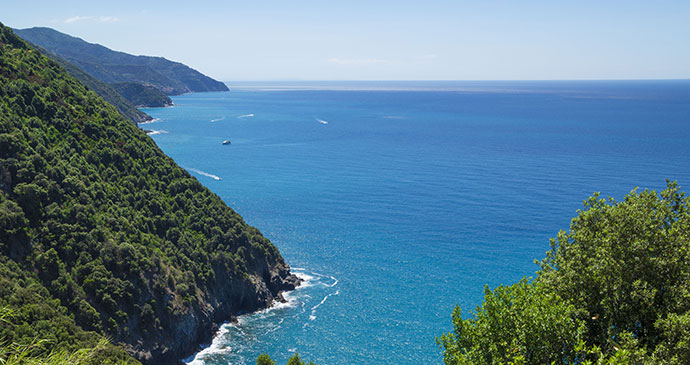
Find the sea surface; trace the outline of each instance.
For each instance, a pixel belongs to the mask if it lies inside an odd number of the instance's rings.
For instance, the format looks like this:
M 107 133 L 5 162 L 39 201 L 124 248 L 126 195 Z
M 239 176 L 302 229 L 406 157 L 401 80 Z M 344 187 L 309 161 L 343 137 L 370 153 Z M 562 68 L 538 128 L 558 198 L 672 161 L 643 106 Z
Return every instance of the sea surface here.
M 196 364 L 252 364 L 260 353 L 267 353 L 282 365 L 296 350 L 302 358 L 325 364 L 441 364 L 441 352 L 434 338 L 452 329 L 451 312 L 457 303 L 466 315 L 482 301 L 484 287 L 512 283 L 538 270 L 534 260 L 543 258 L 551 238 L 568 225 L 586 198 L 596 191 L 619 200 L 634 188 L 664 189 L 666 179 L 677 180 L 685 191 L 690 191 L 690 81 L 487 82 L 278 82 L 230 83 L 230 92 L 187 94 L 173 98 L 175 107 L 145 110 L 157 120 L 143 126 L 162 149 L 273 241 L 294 271 L 306 280 L 303 286 L 287 295 L 288 302 L 258 313 L 241 316 L 237 323 L 223 325 L 210 345 L 186 361 Z

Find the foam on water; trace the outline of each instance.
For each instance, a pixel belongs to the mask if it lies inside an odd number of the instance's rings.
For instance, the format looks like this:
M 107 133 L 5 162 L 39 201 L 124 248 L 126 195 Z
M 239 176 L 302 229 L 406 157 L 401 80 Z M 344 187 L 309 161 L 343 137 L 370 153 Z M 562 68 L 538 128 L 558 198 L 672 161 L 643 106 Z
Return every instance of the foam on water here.
M 157 123 L 161 121 L 161 119 L 159 118 L 153 118 L 153 119 L 148 121 L 136 123 L 139 125 L 143 125 Z
M 191 365 L 205 365 L 204 359 L 208 357 L 213 354 L 222 354 L 226 353 L 232 349 L 226 346 L 221 340 L 229 331 L 232 324 L 226 322 L 221 325 L 216 333 L 213 337 L 212 343 L 210 345 L 206 346 L 200 351 L 186 359 L 183 360 L 184 363 Z
M 312 307 L 311 312 L 309 319 L 313 321 L 314 320 L 316 319 L 316 311 L 319 307 L 325 303 L 327 299 L 333 295 L 339 295 L 341 291 L 337 290 L 336 292 L 327 294 L 319 303 Z M 336 283 L 329 285 L 331 287 L 335 285 Z
M 258 91 L 273 85 L 259 82 L 254 90 L 189 94 L 172 97 L 178 107 L 147 110 L 150 115 L 162 119 L 170 133 L 153 135 L 156 144 L 177 162 L 224 177 L 219 182 L 197 173 L 193 174 L 275 244 L 285 261 L 305 280 L 301 288 L 284 295 L 289 304 L 275 304 L 275 309 L 242 317 L 217 337 L 219 344 L 203 354 L 204 365 L 251 364 L 263 352 L 284 365 L 295 349 L 302 357 L 322 364 L 443 363 L 435 338 L 452 329 L 451 313 L 456 303 L 468 312 L 482 302 L 484 285 L 510 284 L 538 270 L 533 260 L 543 258 L 551 238 L 567 225 L 593 191 L 619 199 L 635 187 L 663 189 L 666 178 L 677 181 L 686 191 L 690 186 L 690 127 L 690 81 L 580 82 L 372 83 L 361 88 L 352 83 L 306 83 L 276 91 Z M 261 117 L 261 123 L 228 123 L 249 110 Z M 237 148 L 223 148 L 218 136 L 227 136 L 242 142 Z M 227 116 L 226 123 L 207 123 L 221 116 Z M 335 122 L 318 127 L 319 120 Z
M 295 321 L 314 320 L 316 314 L 316 310 L 323 305 L 329 297 L 340 294 L 339 290 L 327 293 L 318 304 L 310 306 L 308 314 L 306 307 L 312 303 L 314 294 L 319 294 L 325 289 L 331 288 L 339 282 L 332 276 L 323 275 L 300 268 L 292 268 L 292 272 L 302 280 L 302 284 L 294 290 L 282 293 L 286 302 L 275 302 L 269 307 L 259 311 L 238 316 L 234 322 L 224 323 L 215 335 L 211 344 L 192 356 L 184 360 L 187 364 L 196 365 L 211 363 L 220 358 L 232 359 L 231 363 L 239 363 L 252 362 L 252 359 L 246 359 L 240 355 L 233 353 L 233 349 L 239 349 L 256 340 L 257 335 L 267 336 L 280 330 L 286 320 Z M 324 282 L 323 279 L 333 279 L 333 283 Z
M 313 285 L 316 278 L 315 276 L 304 273 L 304 269 L 292 268 L 292 273 L 296 276 L 303 281 L 297 289 L 308 287 Z
M 150 130 L 146 132 L 146 134 L 152 136 L 150 135 L 167 134 L 170 133 L 166 130 Z

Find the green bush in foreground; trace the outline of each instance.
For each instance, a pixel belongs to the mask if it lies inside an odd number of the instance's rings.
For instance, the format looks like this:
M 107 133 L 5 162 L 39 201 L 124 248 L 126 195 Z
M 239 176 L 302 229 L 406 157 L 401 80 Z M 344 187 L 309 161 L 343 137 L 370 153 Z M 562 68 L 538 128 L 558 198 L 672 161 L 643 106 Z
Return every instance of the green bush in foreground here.
M 621 201 L 600 199 L 598 193 L 584 202 L 584 207 L 572 221 L 569 232 L 562 231 L 551 242 L 551 247 L 534 280 L 524 279 L 513 285 L 485 291 L 484 303 L 478 307 L 473 317 L 463 319 L 459 307 L 453 313 L 454 331 L 439 338 L 446 364 L 499 363 L 531 364 L 554 363 L 690 363 L 690 201 L 679 189 L 676 183 L 669 182 L 662 192 L 634 190 Z
M 91 346 L 74 349 L 59 343 L 55 340 L 43 339 L 22 343 L 13 342 L 4 336 L 0 337 L 0 364 L 7 365 L 21 364 L 52 365 L 64 364 L 79 365 L 102 364 L 117 364 L 121 365 L 138 364 L 135 360 L 131 359 L 121 348 L 111 345 L 108 339 L 94 334 L 95 343 Z M 4 328 L 14 326 L 13 321 L 17 315 L 14 311 L 7 307 L 1 307 L 0 312 L 0 325 Z
M 312 362 L 306 362 L 302 361 L 297 352 L 288 360 L 287 365 L 317 365 Z M 270 356 L 266 354 L 261 354 L 256 361 L 257 365 L 276 365 L 276 362 L 270 358 Z
M 523 279 L 519 283 L 509 286 L 500 286 L 493 291 L 485 288 L 485 299 L 483 305 L 477 309 L 474 318 L 462 320 L 460 307 L 456 307 L 453 315 L 454 333 L 443 335 L 440 340 L 445 348 L 444 360 L 449 364 L 476 363 L 488 364 L 497 362 L 533 363 L 546 364 L 563 360 L 574 363 L 578 355 L 573 351 L 584 331 L 584 324 L 574 318 L 575 308 L 556 294 L 546 291 L 544 287 Z

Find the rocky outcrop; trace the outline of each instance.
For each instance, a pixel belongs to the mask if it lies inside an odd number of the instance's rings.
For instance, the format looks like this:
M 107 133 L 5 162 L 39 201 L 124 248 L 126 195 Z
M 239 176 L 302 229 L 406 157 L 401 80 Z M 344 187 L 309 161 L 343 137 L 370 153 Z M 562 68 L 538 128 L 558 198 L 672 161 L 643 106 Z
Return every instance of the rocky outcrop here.
M 281 259 L 277 261 L 273 258 L 257 259 L 248 270 L 252 274 L 243 279 L 229 275 L 223 275 L 221 266 L 214 269 L 221 278 L 206 293 L 199 293 L 200 300 L 188 311 L 168 316 L 158 330 L 147 328 L 146 333 L 134 332 L 127 338 L 121 338 L 130 353 L 145 364 L 174 364 L 198 351 L 201 345 L 210 343 L 220 324 L 231 321 L 239 314 L 252 312 L 269 307 L 275 302 L 284 301 L 282 292 L 292 290 L 300 284 L 300 279 L 290 273 L 289 268 Z M 174 303 L 176 299 L 173 293 L 168 293 L 168 303 Z
M 146 364 L 171 364 L 197 350 L 199 343 L 208 342 L 219 324 L 237 315 L 263 308 L 280 299 L 282 291 L 293 289 L 299 282 L 270 241 L 158 148 L 155 142 L 109 104 L 66 72 L 59 64 L 42 55 L 0 24 L 0 199 L 0 304 L 16 314 L 16 323 L 3 324 L 1 341 L 8 343 L 20 343 L 46 338 L 57 348 L 93 348 L 100 335 L 110 337 L 112 345 L 97 356 L 104 361 L 136 363 L 124 350 Z

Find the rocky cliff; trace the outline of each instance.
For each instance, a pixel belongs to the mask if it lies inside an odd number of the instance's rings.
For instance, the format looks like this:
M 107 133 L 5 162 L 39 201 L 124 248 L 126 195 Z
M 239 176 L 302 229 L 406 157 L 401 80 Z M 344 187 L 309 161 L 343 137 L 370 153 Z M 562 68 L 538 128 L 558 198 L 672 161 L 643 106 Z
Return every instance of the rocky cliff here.
M 119 114 L 117 110 L 64 71 L 61 66 L 30 47 L 0 23 L 0 307 L 15 313 L 11 321 L 0 323 L 0 335 L 5 343 L 30 342 L 38 337 L 50 340 L 39 345 L 54 348 L 76 348 L 89 345 L 96 334 L 108 335 L 115 344 L 146 364 L 170 364 L 196 350 L 199 342 L 207 342 L 218 324 L 239 313 L 260 309 L 281 298 L 281 291 L 293 289 L 298 282 L 274 245 L 221 200 L 164 154 L 145 133 Z M 99 362 L 121 358 L 123 352 L 110 348 L 101 355 Z

